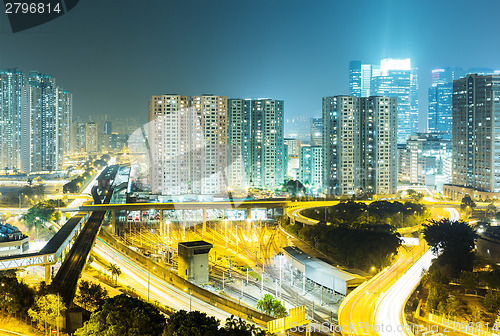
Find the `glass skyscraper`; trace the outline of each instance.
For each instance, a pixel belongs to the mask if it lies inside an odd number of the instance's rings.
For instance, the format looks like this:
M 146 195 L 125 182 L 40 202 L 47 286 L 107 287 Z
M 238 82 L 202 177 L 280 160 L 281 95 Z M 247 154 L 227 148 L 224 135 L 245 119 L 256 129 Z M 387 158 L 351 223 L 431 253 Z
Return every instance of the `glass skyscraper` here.
M 323 121 L 322 118 L 311 118 L 310 121 L 310 136 L 311 136 L 310 140 L 311 146 L 322 146 L 323 125 Z
M 349 71 L 349 90 L 351 96 L 361 97 L 376 96 L 392 97 L 397 98 L 398 110 L 397 124 L 398 132 L 398 143 L 404 143 L 408 137 L 418 131 L 418 82 L 417 69 L 411 67 L 411 58 L 401 59 L 388 58 L 380 61 L 380 65 L 378 66 L 362 63 L 362 61 L 351 61 Z
M 461 68 L 451 67 L 446 67 L 432 70 L 432 85 L 428 90 L 428 132 L 441 133 L 445 139 L 451 139 L 452 127 L 452 107 L 453 81 L 464 76 L 465 72 Z

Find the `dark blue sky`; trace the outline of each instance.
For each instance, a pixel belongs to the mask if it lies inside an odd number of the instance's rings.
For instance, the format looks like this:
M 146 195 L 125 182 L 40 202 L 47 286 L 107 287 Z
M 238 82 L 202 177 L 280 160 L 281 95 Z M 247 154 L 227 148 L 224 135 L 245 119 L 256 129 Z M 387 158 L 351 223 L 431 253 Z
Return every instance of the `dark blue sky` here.
M 36 70 L 54 75 L 59 84 L 74 94 L 74 115 L 107 114 L 113 119 L 122 116 L 140 116 L 146 121 L 148 99 L 152 94 L 173 93 L 192 95 L 210 93 L 242 98 L 267 97 L 285 100 L 285 113 L 287 118 L 300 115 L 321 116 L 321 96 L 348 94 L 348 62 L 357 59 L 376 64 L 383 57 L 411 57 L 413 64 L 419 68 L 420 100 L 421 115 L 426 112 L 431 69 L 441 66 L 484 67 L 500 68 L 500 0 L 423 0 L 303 1 L 281 0 L 210 0 L 82 0 L 73 10 L 56 20 L 29 30 L 12 34 L 5 14 L 0 13 L 0 68 L 18 67 L 24 71 Z

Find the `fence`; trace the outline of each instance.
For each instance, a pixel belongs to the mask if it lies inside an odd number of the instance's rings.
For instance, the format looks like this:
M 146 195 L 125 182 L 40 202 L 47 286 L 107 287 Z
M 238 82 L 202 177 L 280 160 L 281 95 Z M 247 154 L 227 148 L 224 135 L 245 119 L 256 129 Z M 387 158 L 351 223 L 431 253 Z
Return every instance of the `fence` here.
M 463 333 L 474 336 L 498 336 L 500 326 L 496 324 L 490 325 L 488 323 L 476 322 L 478 323 L 463 321 L 458 321 L 447 319 L 441 316 L 438 316 L 433 314 L 429 314 L 429 321 L 433 322 L 445 327 L 445 333 L 451 330 Z

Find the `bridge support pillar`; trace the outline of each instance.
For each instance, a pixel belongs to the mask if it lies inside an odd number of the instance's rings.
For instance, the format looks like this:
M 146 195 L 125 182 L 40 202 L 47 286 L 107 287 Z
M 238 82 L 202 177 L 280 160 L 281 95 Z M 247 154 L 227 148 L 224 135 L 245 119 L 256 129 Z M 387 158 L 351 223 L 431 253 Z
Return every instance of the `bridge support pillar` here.
M 112 230 L 112 234 L 115 235 L 117 232 L 118 231 L 116 227 L 116 210 L 111 210 L 111 215 L 110 222 Z
M 247 234 L 250 234 L 251 230 L 251 208 L 248 208 L 246 211 L 246 216 L 247 214 L 246 218 L 247 226 Z
M 204 237 L 204 235 L 206 231 L 206 209 L 203 209 L 202 217 L 203 217 L 202 235 L 202 240 Z
M 51 280 L 51 266 L 49 265 L 45 265 L 45 281 L 47 285 L 50 284 Z
M 159 211 L 160 215 L 159 213 L 160 219 L 159 217 L 160 223 L 160 236 L 164 236 L 165 235 L 164 230 L 163 212 L 163 211 L 164 210 L 161 210 Z

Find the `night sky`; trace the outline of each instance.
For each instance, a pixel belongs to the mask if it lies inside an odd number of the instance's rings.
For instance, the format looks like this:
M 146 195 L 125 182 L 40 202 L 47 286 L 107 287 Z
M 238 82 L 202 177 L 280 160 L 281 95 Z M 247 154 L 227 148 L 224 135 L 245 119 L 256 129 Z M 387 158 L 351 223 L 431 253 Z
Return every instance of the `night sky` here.
M 57 83 L 74 94 L 74 115 L 107 114 L 111 118 L 138 116 L 145 122 L 147 117 L 147 101 L 152 94 L 173 93 L 192 95 L 210 93 L 242 98 L 266 97 L 285 100 L 285 118 L 306 114 L 312 117 L 321 116 L 321 97 L 329 95 L 348 94 L 348 62 L 359 58 L 368 63 L 377 63 L 383 57 L 410 57 L 419 70 L 421 130 L 424 126 L 431 69 L 442 66 L 481 67 L 500 68 L 500 0 L 424 0 L 412 1 L 402 0 L 330 1 L 252 0 L 198 0 L 81 0 L 76 7 L 65 15 L 41 26 L 12 34 L 6 14 L 0 12 L 0 68 L 17 67 L 24 71 L 36 70 L 56 76 Z

